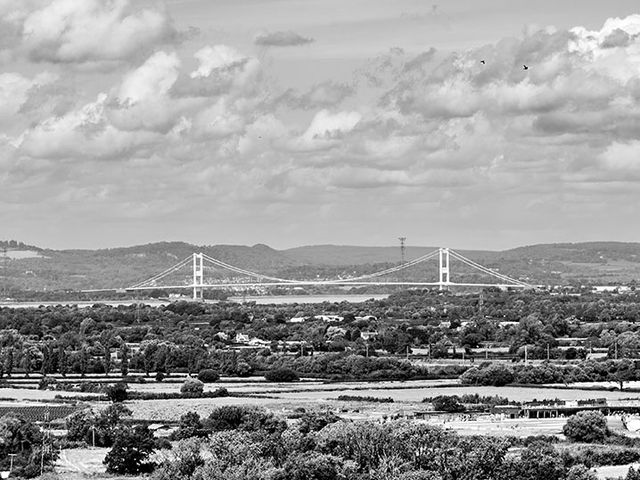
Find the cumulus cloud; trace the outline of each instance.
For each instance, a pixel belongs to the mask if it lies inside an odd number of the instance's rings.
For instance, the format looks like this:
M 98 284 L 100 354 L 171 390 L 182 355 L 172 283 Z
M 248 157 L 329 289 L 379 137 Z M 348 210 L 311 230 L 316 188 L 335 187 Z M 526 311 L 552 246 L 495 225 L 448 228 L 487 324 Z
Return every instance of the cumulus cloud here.
M 253 40 L 256 45 L 268 47 L 288 47 L 306 45 L 314 42 L 314 38 L 309 38 L 292 31 L 278 31 L 274 32 L 266 32 L 258 34 Z
M 324 79 L 303 90 L 271 76 L 271 65 L 232 45 L 212 44 L 174 50 L 162 45 L 164 35 L 155 36 L 148 51 L 132 53 L 125 47 L 109 53 L 111 47 L 89 43 L 83 51 L 77 32 L 78 18 L 88 15 L 103 19 L 117 11 L 121 18 L 147 18 L 123 0 L 99 3 L 90 0 L 66 17 L 57 10 L 49 34 L 40 30 L 32 41 L 44 42 L 40 60 L 72 63 L 132 60 L 96 80 L 97 73 L 70 69 L 77 76 L 0 73 L 0 155 L 4 168 L 0 183 L 0 202 L 9 183 L 16 199 L 36 164 L 59 190 L 55 197 L 61 204 L 81 203 L 90 210 L 90 196 L 141 217 L 164 210 L 182 214 L 209 212 L 213 203 L 220 218 L 257 211 L 266 216 L 321 211 L 330 218 L 344 214 L 345 226 L 349 224 L 347 204 L 374 221 L 385 213 L 394 221 L 393 206 L 402 203 L 407 213 L 437 216 L 441 206 L 446 206 L 449 219 L 479 215 L 487 225 L 502 215 L 544 222 L 544 211 L 580 212 L 587 194 L 621 196 L 621 184 L 640 180 L 638 158 L 640 131 L 640 16 L 608 20 L 601 29 L 529 30 L 521 36 L 451 54 L 430 49 L 413 55 L 397 47 L 367 63 L 350 83 Z M 30 3 L 10 20 L 19 26 L 44 7 Z M 122 180 L 109 164 L 120 159 L 133 174 Z M 70 8 L 65 1 L 53 0 L 48 5 Z
M 121 61 L 135 57 L 142 51 L 173 39 L 177 33 L 165 11 L 149 8 L 137 8 L 128 0 L 84 0 L 80 2 L 73 0 L 54 0 L 39 5 L 26 13 L 22 11 L 20 16 L 14 11 L 7 12 L 3 20 L 19 18 L 22 31 L 20 46 L 32 60 L 59 63 L 95 63 Z
M 300 93 L 292 89 L 287 90 L 283 95 L 276 99 L 276 104 L 283 104 L 290 108 L 306 110 L 321 108 L 334 107 L 338 105 L 347 98 L 355 94 L 355 90 L 353 86 L 347 84 L 330 81 L 326 81 L 318 84 L 314 85 L 304 93 Z
M 37 158 L 87 158 L 104 159 L 125 158 L 137 147 L 153 141 L 154 135 L 145 133 L 129 133 L 120 131 L 108 122 L 105 113 L 106 94 L 101 93 L 94 102 L 88 104 L 61 117 L 52 117 L 25 131 L 15 142 L 16 148 L 24 154 Z
M 134 104 L 144 100 L 150 99 L 158 95 L 165 95 L 174 84 L 178 76 L 178 72 L 180 65 L 180 61 L 177 55 L 173 53 L 169 54 L 161 51 L 154 54 L 146 60 L 144 64 L 126 75 L 123 80 L 118 92 L 118 99 L 123 102 L 128 102 Z
M 16 115 L 21 112 L 31 97 L 33 90 L 47 86 L 56 80 L 56 76 L 47 72 L 43 72 L 32 79 L 18 73 L 4 73 L 0 74 L 0 126 L 6 123 L 16 125 Z

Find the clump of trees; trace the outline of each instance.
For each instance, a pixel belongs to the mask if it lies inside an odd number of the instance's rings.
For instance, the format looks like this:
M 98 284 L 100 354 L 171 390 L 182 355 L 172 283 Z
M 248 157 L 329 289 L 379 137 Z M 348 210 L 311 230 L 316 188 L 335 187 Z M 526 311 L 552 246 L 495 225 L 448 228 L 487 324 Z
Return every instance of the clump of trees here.
M 152 462 L 148 461 L 149 457 L 155 450 L 155 443 L 151 432 L 146 425 L 137 425 L 132 428 L 128 427 L 118 426 L 115 431 L 113 444 L 111 450 L 107 454 L 103 462 L 106 465 L 107 473 L 134 475 L 146 472 L 152 472 L 154 465 Z
M 37 426 L 21 417 L 10 414 L 0 418 L 0 470 L 9 471 L 13 462 L 13 469 L 11 473 L 13 477 L 32 478 L 41 475 L 41 466 L 47 471 L 51 470 L 58 456 L 58 449 L 50 440 L 43 442 L 43 434 Z M 13 461 L 10 456 L 14 456 Z
M 460 413 L 466 411 L 466 407 L 461 403 L 458 396 L 452 395 L 454 396 L 438 396 L 432 399 L 431 403 L 432 403 L 434 410 L 439 411 L 450 413 Z
M 435 426 L 402 421 L 378 422 L 351 422 L 338 419 L 325 412 L 302 412 L 299 423 L 289 425 L 264 410 L 245 407 L 222 407 L 211 412 L 210 418 L 201 421 L 192 414 L 181 423 L 182 438 L 174 447 L 172 459 L 158 465 L 153 475 L 154 480 L 180 480 L 203 479 L 226 480 L 230 478 L 268 480 L 327 480 L 331 479 L 358 480 L 453 480 L 458 478 L 497 480 L 512 478 L 531 480 L 595 480 L 594 475 L 582 464 L 563 456 L 552 444 L 534 440 L 512 454 L 506 455 L 511 443 L 506 439 L 487 437 L 463 437 Z M 209 436 L 202 436 L 201 427 L 211 420 Z M 187 423 L 193 435 L 187 436 Z
M 576 442 L 595 443 L 602 443 L 610 434 L 607 423 L 606 417 L 599 411 L 583 411 L 575 414 L 568 418 L 567 422 L 563 427 L 563 433 L 568 439 Z
M 186 378 L 184 382 L 181 386 L 180 391 L 183 394 L 191 396 L 201 396 L 204 391 L 204 384 L 201 380 L 189 377 Z
M 299 376 L 296 372 L 291 369 L 287 368 L 279 368 L 267 371 L 264 376 L 267 381 L 274 382 L 290 382 L 299 380 Z
M 498 364 L 486 362 L 476 367 L 470 368 L 460 376 L 461 383 L 471 385 L 486 385 L 501 386 L 509 384 L 547 384 L 554 383 L 595 382 L 614 381 L 618 383 L 622 389 L 624 383 L 640 377 L 640 369 L 626 360 L 617 361 L 610 360 L 608 361 L 586 361 L 576 365 L 561 365 L 550 363 L 545 363 L 541 365 L 514 365 Z
M 206 383 L 213 383 L 219 380 L 220 376 L 215 370 L 209 369 L 204 369 L 199 372 L 197 377 L 201 382 Z

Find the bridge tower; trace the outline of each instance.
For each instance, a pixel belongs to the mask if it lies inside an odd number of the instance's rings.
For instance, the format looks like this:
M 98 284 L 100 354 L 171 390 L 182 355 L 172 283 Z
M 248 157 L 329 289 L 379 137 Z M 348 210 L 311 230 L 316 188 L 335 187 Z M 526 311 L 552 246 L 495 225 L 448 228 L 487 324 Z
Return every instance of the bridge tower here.
M 193 300 L 203 300 L 203 290 L 204 278 L 203 253 L 193 253 L 193 285 L 192 283 L 193 291 Z
M 438 283 L 439 287 L 439 290 L 443 290 L 450 285 L 450 264 L 449 249 L 440 247 L 439 250 L 439 279 Z

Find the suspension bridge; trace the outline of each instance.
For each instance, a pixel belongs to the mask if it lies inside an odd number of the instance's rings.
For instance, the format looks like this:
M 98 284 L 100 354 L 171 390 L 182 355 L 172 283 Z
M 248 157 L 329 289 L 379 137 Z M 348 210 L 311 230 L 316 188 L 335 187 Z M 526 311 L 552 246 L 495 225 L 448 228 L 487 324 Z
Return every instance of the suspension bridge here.
M 537 287 L 484 266 L 449 248 L 440 248 L 427 254 L 393 267 L 387 268 L 370 274 L 336 279 L 312 280 L 301 280 L 280 278 L 255 272 L 226 263 L 201 252 L 193 254 L 167 269 L 143 281 L 122 289 L 104 289 L 82 290 L 86 293 L 119 290 L 131 291 L 191 289 L 194 300 L 202 300 L 204 289 L 219 288 L 231 288 L 329 286 L 377 286 L 436 287 L 441 290 L 457 287 L 488 287 L 532 289 Z M 406 281 L 402 279 L 402 272 L 423 263 L 438 259 L 438 281 Z M 452 271 L 450 262 L 453 259 L 492 281 L 484 283 L 451 282 Z M 206 276 L 205 267 L 210 267 L 219 272 L 223 271 L 236 275 L 235 277 Z M 188 278 L 182 277 L 179 282 L 175 281 L 176 273 L 183 272 L 190 266 Z M 173 277 L 174 281 L 164 285 L 164 281 Z

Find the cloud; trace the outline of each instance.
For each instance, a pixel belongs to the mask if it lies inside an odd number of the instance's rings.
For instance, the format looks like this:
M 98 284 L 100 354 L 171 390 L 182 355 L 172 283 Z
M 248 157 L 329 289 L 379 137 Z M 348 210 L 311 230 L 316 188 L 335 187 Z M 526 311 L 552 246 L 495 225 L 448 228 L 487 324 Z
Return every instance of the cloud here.
M 97 4 L 91 0 L 60 20 L 68 26 L 41 53 L 56 62 L 120 62 L 117 69 L 101 71 L 46 65 L 57 74 L 32 73 L 43 65 L 0 75 L 0 202 L 49 196 L 59 210 L 121 222 L 124 217 L 163 225 L 163 212 L 171 212 L 187 229 L 204 219 L 218 225 L 267 228 L 284 214 L 301 228 L 310 215 L 324 215 L 333 229 L 348 228 L 355 217 L 376 223 L 382 219 L 398 231 L 420 214 L 436 222 L 459 222 L 460 229 L 469 228 L 470 217 L 491 236 L 503 224 L 563 226 L 562 215 L 572 218 L 633 194 L 640 178 L 637 156 L 640 123 L 640 16 L 608 20 L 600 29 L 528 30 L 521 36 L 454 53 L 428 49 L 414 54 L 396 47 L 366 63 L 351 83 L 328 76 L 303 89 L 283 70 L 276 81 L 268 59 L 263 62 L 231 43 L 168 48 L 162 35 L 136 53 L 107 54 L 106 46 L 87 45 L 87 50 L 62 49 L 62 45 L 76 45 L 73 25 L 90 9 L 99 18 L 128 4 L 122 0 Z M 43 7 L 31 3 L 11 17 L 17 26 Z M 127 18 L 145 10 L 124 10 Z M 67 5 L 57 0 L 47 5 Z
M 31 97 L 34 89 L 42 88 L 56 81 L 56 76 L 47 72 L 40 73 L 32 79 L 15 72 L 13 73 L 4 73 L 0 74 L 0 126 L 6 123 L 16 126 L 16 115 L 21 112 Z
M 278 31 L 274 32 L 267 32 L 258 34 L 254 39 L 254 44 L 256 45 L 270 47 L 288 47 L 306 45 L 314 42 L 313 38 L 304 37 L 297 33 L 292 31 Z
M 640 175 L 640 158 L 638 154 L 640 151 L 640 141 L 636 140 L 626 142 L 615 142 L 608 146 L 600 157 L 602 164 L 606 169 L 614 171 L 616 173 L 621 173 L 624 177 L 629 174 Z
M 21 21 L 22 34 L 21 45 L 31 60 L 38 62 L 67 63 L 73 64 L 115 62 L 131 59 L 161 43 L 172 41 L 177 33 L 165 11 L 149 8 L 137 8 L 128 0 L 84 0 L 80 2 L 73 0 L 53 0 L 28 12 Z
M 355 90 L 353 86 L 347 84 L 330 81 L 325 81 L 312 86 L 310 89 L 303 93 L 299 93 L 292 89 L 288 90 L 278 98 L 276 99 L 275 103 L 285 105 L 289 108 L 307 110 L 320 108 L 335 107 L 351 96 L 355 94 Z
M 21 153 L 37 158 L 56 159 L 73 158 L 110 159 L 125 158 L 138 147 L 159 140 L 151 133 L 132 133 L 120 131 L 108 122 L 105 112 L 106 94 L 102 93 L 92 102 L 61 117 L 52 117 L 25 131 L 15 142 L 15 146 Z

